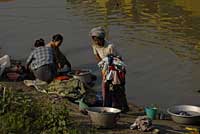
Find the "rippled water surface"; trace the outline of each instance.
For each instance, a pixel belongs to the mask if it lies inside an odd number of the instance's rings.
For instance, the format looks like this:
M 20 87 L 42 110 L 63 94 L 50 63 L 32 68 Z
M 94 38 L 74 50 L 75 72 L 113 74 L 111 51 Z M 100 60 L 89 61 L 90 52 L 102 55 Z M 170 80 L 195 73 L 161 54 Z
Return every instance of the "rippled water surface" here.
M 200 89 L 200 63 L 200 0 L 64 0 L 54 1 L 42 0 L 38 1 L 24 0 L 17 1 L 13 0 L 0 0 L 0 45 L 3 53 L 7 53 L 17 59 L 26 59 L 33 45 L 35 39 L 42 37 L 48 42 L 53 34 L 61 32 L 64 36 L 64 41 L 62 50 L 69 59 L 74 67 L 79 68 L 90 68 L 98 75 L 100 74 L 90 47 L 90 40 L 88 34 L 91 28 L 95 26 L 105 26 L 107 33 L 107 38 L 115 44 L 126 60 L 127 65 L 127 96 L 131 102 L 141 105 L 145 105 L 156 104 L 164 107 L 176 104 L 191 104 L 200 105 L 200 96 L 197 90 Z

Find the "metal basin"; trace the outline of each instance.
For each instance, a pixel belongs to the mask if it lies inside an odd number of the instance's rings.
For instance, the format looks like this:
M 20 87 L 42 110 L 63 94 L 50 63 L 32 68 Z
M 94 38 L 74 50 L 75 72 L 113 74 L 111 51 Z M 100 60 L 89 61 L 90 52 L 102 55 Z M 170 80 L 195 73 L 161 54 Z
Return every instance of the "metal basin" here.
M 90 83 L 92 81 L 91 77 L 92 79 L 91 75 L 92 71 L 90 70 L 84 69 L 80 69 L 82 70 L 74 70 L 68 74 L 71 75 L 76 79 L 78 79 L 85 83 Z
M 89 115 L 93 125 L 97 127 L 106 128 L 112 128 L 116 125 L 118 118 L 119 120 L 119 115 L 121 111 L 121 110 L 115 108 L 105 107 L 91 107 L 87 109 L 88 113 L 88 115 Z
M 177 105 L 179 106 L 174 106 L 170 108 L 167 109 L 167 111 L 171 116 L 172 120 L 178 123 L 185 124 L 199 124 L 200 122 L 200 107 L 196 106 L 188 105 Z

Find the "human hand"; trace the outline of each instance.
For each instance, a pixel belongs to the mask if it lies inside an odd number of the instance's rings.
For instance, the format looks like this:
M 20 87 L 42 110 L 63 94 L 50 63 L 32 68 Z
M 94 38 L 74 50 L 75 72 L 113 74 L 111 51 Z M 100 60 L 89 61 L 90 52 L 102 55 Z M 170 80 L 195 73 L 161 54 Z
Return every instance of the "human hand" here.
M 61 69 L 61 65 L 62 64 L 58 63 L 58 68 Z

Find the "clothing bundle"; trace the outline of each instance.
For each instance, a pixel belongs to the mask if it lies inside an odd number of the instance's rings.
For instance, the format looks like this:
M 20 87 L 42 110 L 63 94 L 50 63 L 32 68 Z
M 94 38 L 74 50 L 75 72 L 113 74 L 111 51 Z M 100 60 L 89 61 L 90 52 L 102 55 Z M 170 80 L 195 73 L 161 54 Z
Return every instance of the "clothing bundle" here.
M 150 131 L 152 128 L 152 120 L 150 119 L 146 116 L 141 116 L 137 117 L 137 118 L 134 123 L 130 126 L 130 129 L 138 129 L 140 131 L 145 131 L 143 132 L 148 131 Z
M 102 78 L 103 76 L 102 83 L 102 90 L 103 102 L 103 106 L 108 107 L 113 107 L 118 108 L 122 110 L 122 112 L 126 112 L 130 110 L 129 109 L 126 98 L 125 91 L 125 75 L 126 71 L 125 68 L 126 66 L 120 57 L 110 55 L 106 57 L 101 61 L 98 64 L 102 71 Z
M 98 66 L 101 68 L 103 77 L 103 81 L 106 82 L 108 81 L 114 85 L 122 85 L 120 84 L 124 85 L 125 83 L 125 75 L 126 71 L 125 67 L 126 67 L 125 63 L 119 58 L 121 57 L 117 57 L 115 56 L 110 55 L 106 57 L 103 60 L 98 63 Z

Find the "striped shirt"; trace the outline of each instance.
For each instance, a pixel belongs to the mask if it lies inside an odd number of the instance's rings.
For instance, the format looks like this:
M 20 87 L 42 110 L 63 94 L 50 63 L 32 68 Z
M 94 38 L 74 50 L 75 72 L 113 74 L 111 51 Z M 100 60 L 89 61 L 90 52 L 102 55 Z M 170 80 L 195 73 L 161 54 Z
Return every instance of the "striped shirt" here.
M 34 48 L 34 49 L 31 53 L 26 62 L 29 66 L 29 64 L 31 65 L 31 69 L 33 70 L 37 69 L 42 66 L 45 65 L 54 63 L 54 58 L 53 49 L 50 47 L 45 46 L 41 46 L 41 47 Z

